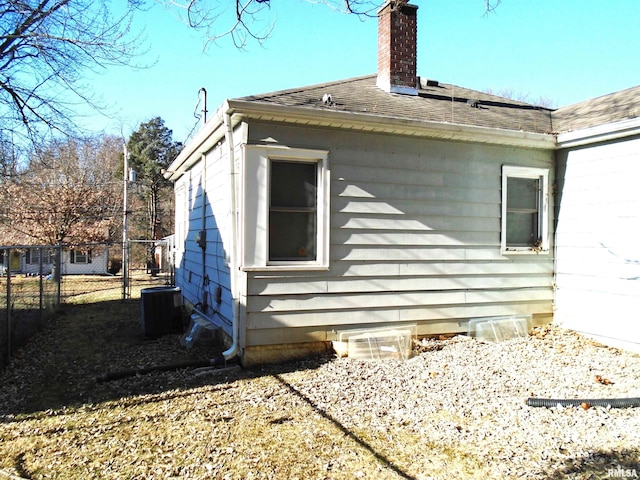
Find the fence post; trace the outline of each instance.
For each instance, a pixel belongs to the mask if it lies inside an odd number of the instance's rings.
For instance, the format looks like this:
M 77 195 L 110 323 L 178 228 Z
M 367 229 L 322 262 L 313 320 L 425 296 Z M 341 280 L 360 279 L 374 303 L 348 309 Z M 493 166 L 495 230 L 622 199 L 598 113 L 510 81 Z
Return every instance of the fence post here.
M 38 270 L 39 280 L 39 315 L 40 325 L 42 325 L 44 321 L 44 300 L 43 295 L 44 297 L 43 276 L 43 251 L 44 253 L 43 247 L 39 247 L 39 266 Z
M 61 289 L 62 267 L 62 244 L 58 243 L 55 256 L 54 265 L 55 274 L 51 275 L 56 285 L 56 306 L 61 305 Z
M 7 358 L 6 365 L 9 365 L 11 362 L 11 356 L 12 352 L 11 339 L 12 334 L 11 323 L 12 323 L 11 316 L 11 255 L 12 251 L 10 247 L 7 251 L 8 258 L 7 279 L 7 298 L 6 300 L 7 318 L 6 335 L 7 333 L 6 344 L 6 350 Z

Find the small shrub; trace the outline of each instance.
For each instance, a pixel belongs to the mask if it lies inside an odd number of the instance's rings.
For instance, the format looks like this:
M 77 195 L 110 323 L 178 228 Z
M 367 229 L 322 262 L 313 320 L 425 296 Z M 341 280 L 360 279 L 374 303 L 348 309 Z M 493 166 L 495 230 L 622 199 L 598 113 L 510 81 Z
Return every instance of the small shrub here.
M 111 260 L 110 258 L 108 269 L 107 268 L 108 273 L 115 275 L 115 274 L 119 273 L 122 267 L 122 260 L 118 258 L 112 258 Z

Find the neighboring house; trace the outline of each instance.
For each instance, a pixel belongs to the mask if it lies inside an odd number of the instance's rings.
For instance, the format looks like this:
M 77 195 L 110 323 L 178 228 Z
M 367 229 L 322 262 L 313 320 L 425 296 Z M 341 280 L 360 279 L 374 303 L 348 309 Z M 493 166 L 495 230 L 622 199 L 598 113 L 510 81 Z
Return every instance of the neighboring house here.
M 82 274 L 107 274 L 109 250 L 107 246 L 96 249 L 75 249 L 63 248 L 61 261 L 62 267 L 61 271 L 63 275 Z M 53 250 L 45 247 L 26 247 L 18 249 L 13 249 L 11 253 L 11 273 L 37 274 L 42 264 L 42 272 L 46 274 L 51 273 L 55 259 Z M 10 261 L 4 249 L 0 253 L 0 262 L 5 273 Z
M 466 331 L 470 318 L 530 313 L 536 324 L 551 322 L 558 302 L 558 315 L 568 327 L 598 335 L 613 324 L 609 315 L 598 318 L 588 302 L 605 298 L 615 301 L 624 289 L 625 309 L 620 311 L 615 336 L 640 344 L 640 337 L 627 334 L 640 301 L 638 285 L 640 255 L 630 238 L 625 244 L 620 235 L 637 225 L 638 208 L 625 207 L 615 227 L 598 201 L 580 206 L 592 187 L 598 196 L 605 190 L 585 181 L 582 164 L 607 167 L 612 172 L 599 179 L 621 198 L 613 208 L 620 207 L 625 194 L 638 205 L 629 177 L 618 191 L 615 178 L 638 172 L 638 110 L 622 112 L 606 103 L 592 124 L 581 124 L 581 106 L 573 106 L 555 111 L 416 76 L 416 7 L 408 4 L 397 10 L 380 10 L 378 74 L 226 101 L 166 171 L 166 177 L 175 182 L 176 210 L 175 254 L 176 284 L 195 311 L 222 327 L 234 342 L 224 356 L 240 355 L 244 365 L 287 359 L 323 349 L 342 332 L 368 327 L 415 325 L 419 335 Z M 620 120 L 628 129 L 609 128 L 603 137 L 590 130 Z M 606 288 L 597 276 L 609 274 L 617 285 Z M 637 89 L 620 98 L 639 104 Z M 590 249 L 591 258 L 582 258 L 575 248 Z M 599 151 L 601 161 L 593 161 L 592 149 Z M 592 234 L 587 241 L 580 236 L 587 228 Z

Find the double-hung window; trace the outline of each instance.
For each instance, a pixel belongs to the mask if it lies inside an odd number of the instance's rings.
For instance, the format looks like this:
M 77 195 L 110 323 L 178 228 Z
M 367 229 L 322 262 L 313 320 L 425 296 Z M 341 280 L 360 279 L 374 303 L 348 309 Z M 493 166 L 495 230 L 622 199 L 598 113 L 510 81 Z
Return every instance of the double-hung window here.
M 268 260 L 272 262 L 316 261 L 317 257 L 318 203 L 317 193 L 318 187 L 318 164 L 314 162 L 300 162 L 285 160 L 280 160 L 275 158 L 270 160 L 270 186 Z
M 503 166 L 502 173 L 502 204 L 501 249 L 502 253 L 535 253 L 548 252 L 549 248 L 548 219 L 549 204 L 548 199 L 549 169 L 508 166 Z
M 26 264 L 38 265 L 40 262 L 40 258 L 42 255 L 42 264 L 52 264 L 52 257 L 50 249 L 40 248 L 33 248 L 28 250 L 27 253 Z
M 91 250 L 79 250 L 71 249 L 70 252 L 70 263 L 75 264 L 87 264 L 91 263 Z
M 244 190 L 242 214 L 242 228 L 243 268 L 247 270 L 266 269 L 328 269 L 329 251 L 329 182 L 328 155 L 327 151 L 268 146 L 246 146 L 243 167 Z

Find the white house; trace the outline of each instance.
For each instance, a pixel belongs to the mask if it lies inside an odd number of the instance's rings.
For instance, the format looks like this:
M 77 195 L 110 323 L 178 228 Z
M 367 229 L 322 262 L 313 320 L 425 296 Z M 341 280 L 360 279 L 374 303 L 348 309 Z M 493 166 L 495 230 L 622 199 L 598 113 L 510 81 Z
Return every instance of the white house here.
M 640 174 L 640 86 L 559 109 L 553 114 L 558 130 L 556 160 L 558 180 L 557 194 L 556 265 L 555 321 L 567 327 L 596 338 L 603 343 L 640 352 L 640 190 L 637 185 Z
M 579 122 L 584 116 L 579 104 L 555 111 L 416 76 L 416 6 L 406 5 L 394 10 L 389 4 L 380 11 L 378 74 L 226 101 L 167 170 L 166 177 L 176 182 L 176 281 L 186 300 L 199 314 L 222 327 L 231 341 L 224 357 L 239 355 L 245 365 L 291 358 L 324 349 L 342 332 L 366 327 L 415 325 L 419 335 L 466 331 L 469 318 L 530 313 L 537 325 L 558 318 L 569 327 L 603 337 L 605 332 L 640 346 L 637 330 L 630 334 L 640 298 L 640 257 L 628 230 L 637 228 L 638 196 L 628 177 L 621 184 L 618 177 L 638 172 L 638 88 L 621 95 L 622 100 L 637 105 L 624 112 L 607 106 L 586 125 Z M 606 195 L 604 184 L 615 195 L 616 221 L 593 195 Z M 604 301 L 624 301 L 614 331 Z M 616 285 L 604 286 L 603 278 L 613 279 Z M 588 113 L 596 100 L 584 103 Z M 598 301 L 599 310 L 588 305 Z M 594 199 L 587 208 L 585 198 Z
M 64 248 L 61 257 L 61 269 L 63 275 L 82 274 L 107 274 L 109 250 L 105 245 L 99 248 L 74 248 Z M 2 258 L 1 263 L 4 271 L 10 267 L 13 273 L 37 274 L 41 267 L 44 274 L 51 273 L 55 259 L 54 249 L 46 247 L 26 247 L 12 249 L 10 261 L 4 249 L 1 253 Z

